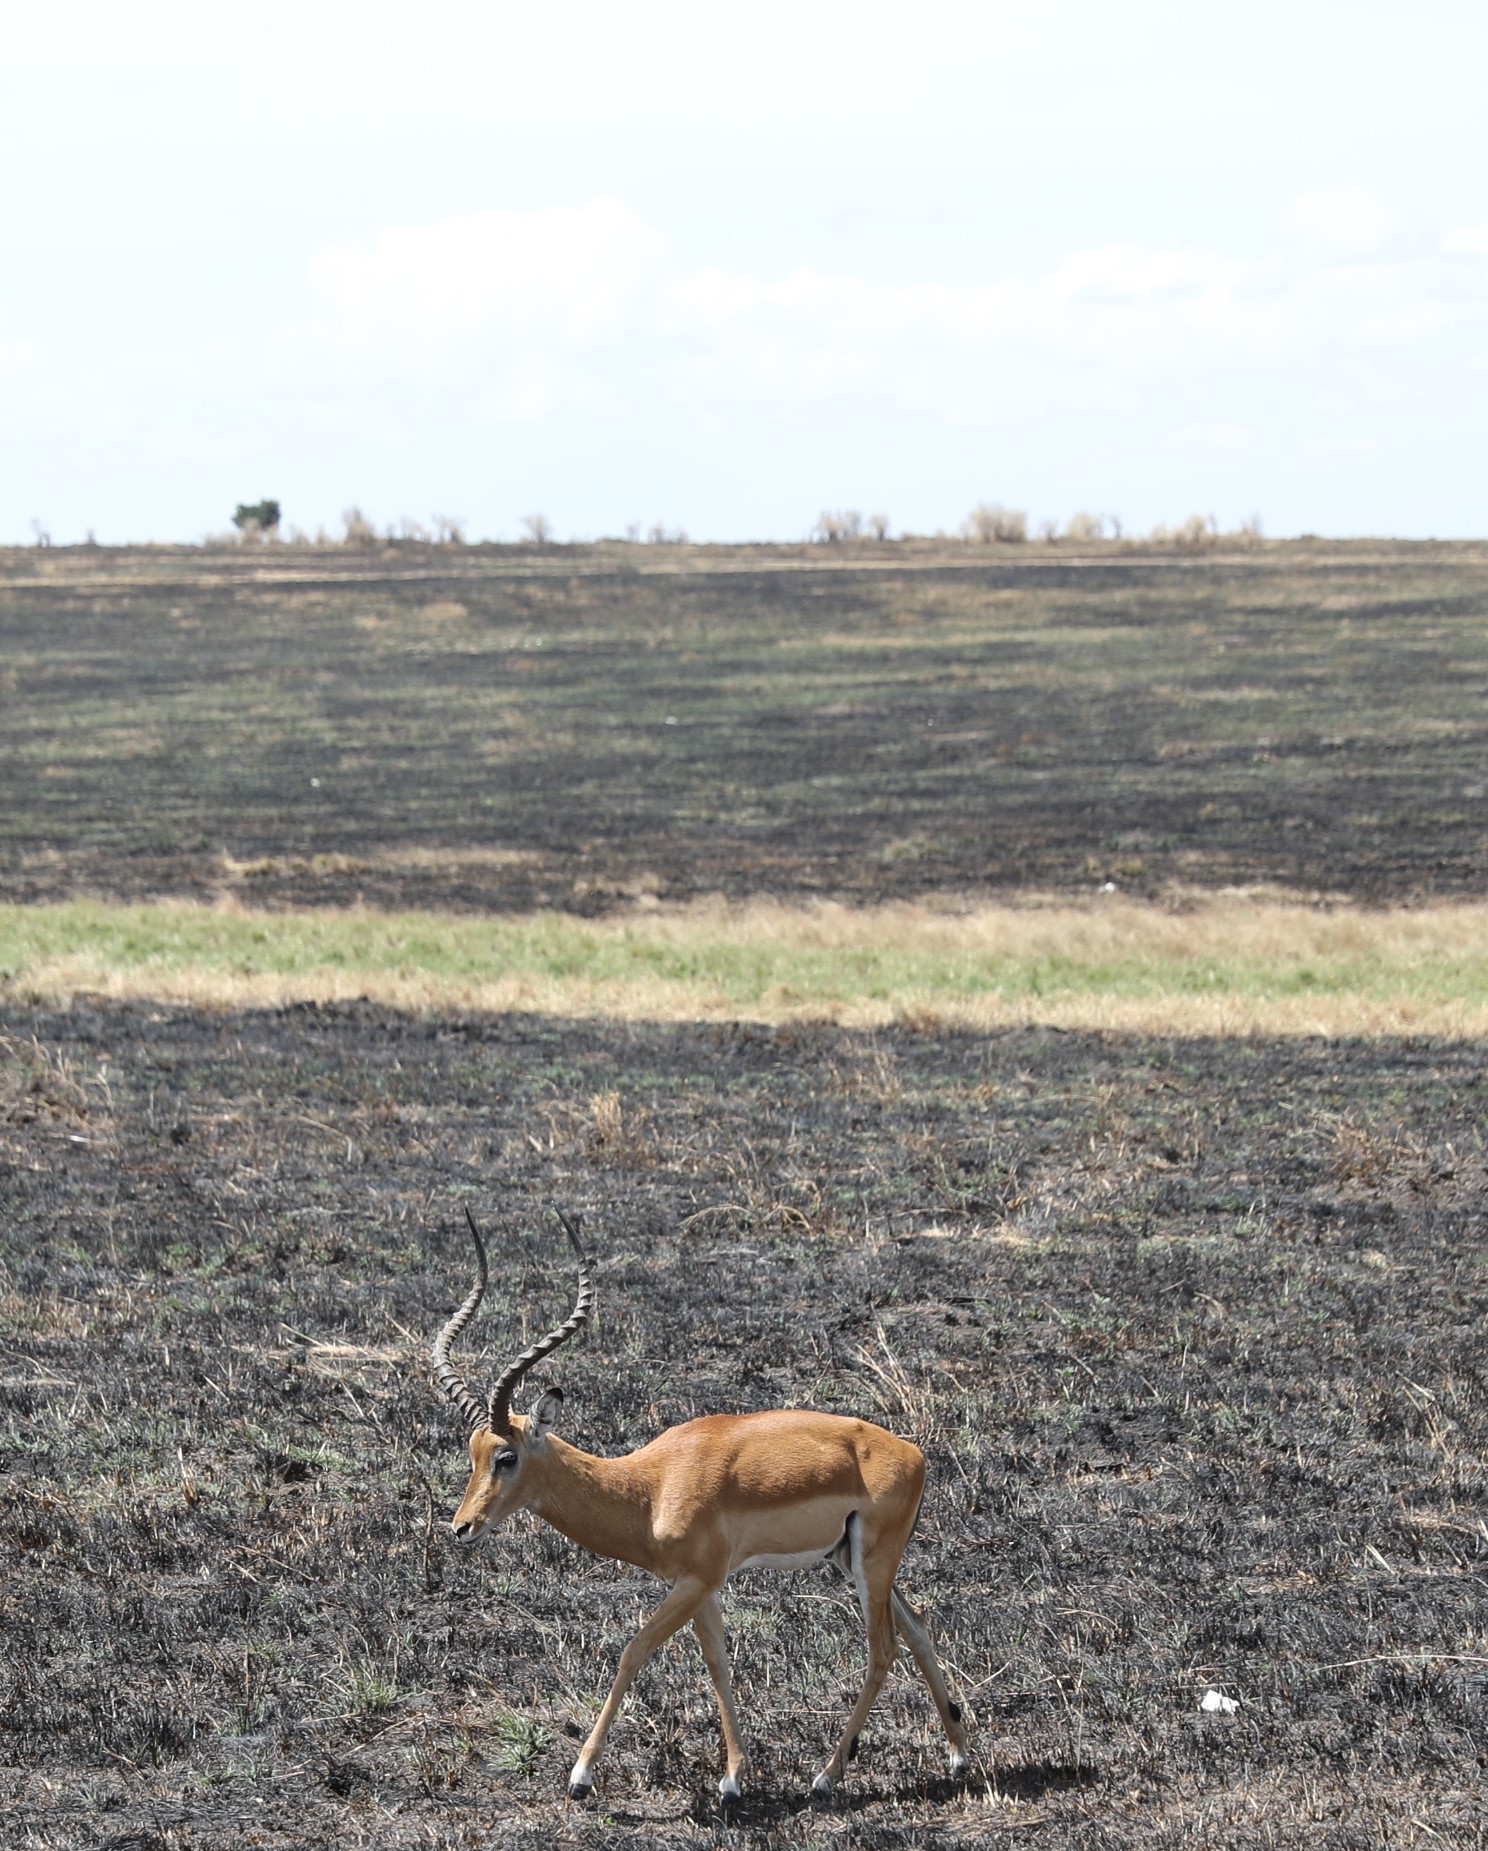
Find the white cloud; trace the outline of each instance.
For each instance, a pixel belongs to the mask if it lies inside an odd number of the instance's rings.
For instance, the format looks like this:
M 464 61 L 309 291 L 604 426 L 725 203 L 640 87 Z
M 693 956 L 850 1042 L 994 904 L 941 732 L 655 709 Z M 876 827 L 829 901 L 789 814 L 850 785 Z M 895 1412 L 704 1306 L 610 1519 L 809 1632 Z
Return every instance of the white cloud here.
M 1160 441 L 1164 448 L 1179 450 L 1205 450 L 1236 451 L 1250 448 L 1259 442 L 1265 433 L 1259 425 L 1220 422 L 1188 425 L 1168 432 Z
M 582 207 L 460 216 L 320 251 L 312 268 L 322 314 L 300 358 L 308 371 L 372 351 L 384 373 L 468 384 L 468 415 L 493 425 L 536 422 L 564 408 L 611 420 L 665 404 L 699 431 L 766 414 L 797 423 L 826 407 L 988 430 L 1058 411 L 1110 419 L 1168 405 L 1148 440 L 1170 450 L 1232 452 L 1254 447 L 1262 438 L 1246 383 L 1305 372 L 1315 388 L 1346 378 L 1356 399 L 1379 402 L 1386 355 L 1421 349 L 1474 311 L 1452 284 L 1449 259 L 1364 256 L 1388 231 L 1386 210 L 1359 188 L 1304 194 L 1284 221 L 1307 249 L 1241 257 L 1197 246 L 1114 245 L 1072 252 L 1042 272 L 961 283 L 889 282 L 802 266 L 779 275 L 677 264 L 670 242 L 619 200 L 601 197 Z
M 1125 245 L 1072 254 L 1049 276 L 1044 293 L 1056 300 L 1198 301 L 1232 289 L 1245 272 L 1245 265 L 1196 248 L 1154 249 Z
M 1297 446 L 1299 455 L 1309 460 L 1328 461 L 1370 456 L 1376 454 L 1380 447 L 1377 439 L 1369 437 L 1349 437 L 1329 435 L 1320 435 L 1303 439 Z
M 1304 248 L 1323 258 L 1354 257 L 1371 255 L 1383 246 L 1396 226 L 1395 214 L 1376 193 L 1364 187 L 1329 187 L 1312 190 L 1296 198 L 1283 219 L 1286 228 Z
M 1475 226 L 1460 228 L 1450 233 L 1442 240 L 1441 249 L 1448 254 L 1488 256 L 1488 223 Z
M 621 333 L 640 294 L 666 263 L 668 242 L 616 199 L 598 198 L 583 206 L 528 212 L 490 212 L 452 217 L 422 227 L 384 229 L 371 246 L 341 245 L 319 251 L 313 262 L 313 281 L 322 302 L 343 327 L 379 337 L 398 334 L 435 340 L 484 327 L 577 347 Z
M 44 355 L 42 347 L 34 341 L 8 339 L 0 329 L 0 380 L 16 379 L 23 380 L 42 363 Z

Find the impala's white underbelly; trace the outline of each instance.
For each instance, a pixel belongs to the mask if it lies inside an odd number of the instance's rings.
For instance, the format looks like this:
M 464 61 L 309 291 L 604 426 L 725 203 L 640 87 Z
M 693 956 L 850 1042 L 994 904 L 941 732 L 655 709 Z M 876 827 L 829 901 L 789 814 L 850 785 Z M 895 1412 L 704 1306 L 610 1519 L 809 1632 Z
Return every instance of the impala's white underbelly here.
M 822 1562 L 830 1554 L 830 1550 L 812 1549 L 791 1554 L 771 1554 L 763 1553 L 752 1555 L 737 1563 L 730 1570 L 731 1575 L 745 1569 L 764 1568 L 775 1570 L 797 1570 L 807 1568 Z

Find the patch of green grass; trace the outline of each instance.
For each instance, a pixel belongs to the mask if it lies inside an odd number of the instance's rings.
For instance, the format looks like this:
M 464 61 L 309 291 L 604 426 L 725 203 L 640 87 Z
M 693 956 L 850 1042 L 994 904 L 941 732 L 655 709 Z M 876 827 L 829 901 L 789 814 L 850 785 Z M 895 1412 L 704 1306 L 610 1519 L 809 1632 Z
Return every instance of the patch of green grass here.
M 370 1657 L 352 1657 L 346 1661 L 341 1688 L 348 1713 L 382 1714 L 397 1707 L 406 1693 L 401 1689 L 395 1672 L 374 1662 Z
M 411 1008 L 470 1005 L 566 1014 L 783 1020 L 824 1016 L 868 1020 L 961 1011 L 1106 1025 L 1099 1008 L 1288 1011 L 1299 1028 L 1341 1033 L 1412 1027 L 1412 1013 L 1436 1012 L 1436 1032 L 1479 1032 L 1488 1014 L 1488 909 L 1467 905 L 1373 913 L 1214 901 L 1185 915 L 1123 901 L 1054 908 L 986 907 L 956 915 L 907 905 L 877 909 L 696 906 L 587 919 L 556 912 L 486 916 L 324 910 L 254 913 L 177 903 L 122 905 L 96 901 L 0 907 L 0 971 L 20 995 L 65 996 L 91 990 L 230 1005 L 365 996 Z
M 532 1712 L 504 1709 L 497 1712 L 490 1725 L 495 1744 L 490 1760 L 499 1771 L 526 1776 L 535 1772 L 553 1739 L 551 1731 Z

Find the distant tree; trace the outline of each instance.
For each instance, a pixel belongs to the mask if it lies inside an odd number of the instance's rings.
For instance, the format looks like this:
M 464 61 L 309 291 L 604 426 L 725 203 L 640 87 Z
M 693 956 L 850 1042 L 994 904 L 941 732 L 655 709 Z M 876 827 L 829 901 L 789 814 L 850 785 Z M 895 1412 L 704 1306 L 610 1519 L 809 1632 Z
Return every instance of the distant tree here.
M 256 503 L 239 503 L 232 517 L 233 525 L 245 536 L 251 532 L 264 533 L 277 531 L 281 520 L 281 506 L 278 500 L 266 498 Z
M 552 524 L 545 515 L 538 513 L 524 516 L 522 520 L 522 527 L 525 540 L 531 544 L 545 545 L 552 543 L 554 535 Z

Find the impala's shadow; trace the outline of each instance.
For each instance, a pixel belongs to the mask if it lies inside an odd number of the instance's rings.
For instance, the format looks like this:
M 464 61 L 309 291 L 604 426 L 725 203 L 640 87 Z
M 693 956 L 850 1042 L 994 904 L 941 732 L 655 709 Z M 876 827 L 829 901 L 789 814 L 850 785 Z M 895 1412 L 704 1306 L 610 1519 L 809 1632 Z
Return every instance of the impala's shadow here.
M 994 1792 L 1004 1798 L 1019 1801 L 1033 1801 L 1064 1792 L 1091 1787 L 1101 1779 L 1101 1771 L 1091 1766 L 1048 1761 L 1027 1764 L 1007 1770 L 992 1769 L 987 1777 Z
M 1097 1784 L 1102 1774 L 1094 1767 L 1047 1761 L 1027 1764 L 1006 1771 L 973 1769 L 965 1776 L 940 1775 L 892 1784 L 842 1785 L 824 1802 L 809 1795 L 780 1789 L 746 1792 L 739 1801 L 724 1809 L 714 1791 L 695 1794 L 687 1812 L 695 1824 L 716 1825 L 721 1821 L 747 1829 L 768 1829 L 815 1810 L 825 1815 L 852 1815 L 880 1805 L 949 1804 L 968 1791 L 983 1792 L 988 1784 L 1002 1800 L 1031 1802 Z

